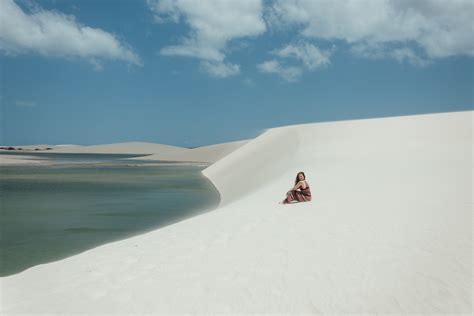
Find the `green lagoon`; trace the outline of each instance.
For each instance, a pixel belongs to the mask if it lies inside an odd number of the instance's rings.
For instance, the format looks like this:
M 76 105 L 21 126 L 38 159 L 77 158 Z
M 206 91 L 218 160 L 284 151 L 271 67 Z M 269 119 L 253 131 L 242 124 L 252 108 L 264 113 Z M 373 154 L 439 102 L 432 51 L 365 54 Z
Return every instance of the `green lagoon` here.
M 48 160 L 48 165 L 0 166 L 0 276 L 6 276 L 17 273 L 36 265 L 62 259 L 110 242 L 123 239 L 175 223 L 187 218 L 210 211 L 216 208 L 219 202 L 219 194 L 211 182 L 200 173 L 206 168 L 206 164 L 182 164 L 140 160 L 124 160 L 135 155 L 91 154 L 64 154 L 42 153 L 34 156 Z

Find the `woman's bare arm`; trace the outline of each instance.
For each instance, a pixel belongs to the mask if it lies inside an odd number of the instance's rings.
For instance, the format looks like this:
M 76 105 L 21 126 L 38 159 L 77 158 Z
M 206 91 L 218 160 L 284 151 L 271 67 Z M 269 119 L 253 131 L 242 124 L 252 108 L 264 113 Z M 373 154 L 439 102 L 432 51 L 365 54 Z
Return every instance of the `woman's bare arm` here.
M 304 181 L 301 181 L 297 183 L 294 187 L 290 189 L 290 191 L 294 191 L 301 187 L 303 182 Z

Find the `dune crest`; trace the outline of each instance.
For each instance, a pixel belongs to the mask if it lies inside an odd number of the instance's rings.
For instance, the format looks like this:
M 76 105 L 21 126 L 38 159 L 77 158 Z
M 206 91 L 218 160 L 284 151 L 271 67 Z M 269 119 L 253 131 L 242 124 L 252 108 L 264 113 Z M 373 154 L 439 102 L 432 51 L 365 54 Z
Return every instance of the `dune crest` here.
M 224 157 L 234 151 L 248 142 L 250 140 L 239 140 L 241 141 L 225 142 L 227 143 L 216 144 L 188 149 L 169 151 L 164 151 L 151 155 L 143 157 L 129 158 L 129 160 L 153 160 L 172 161 L 195 162 L 203 162 L 212 163 Z
M 101 154 L 99 153 L 110 154 L 152 154 L 161 152 L 180 151 L 186 148 L 181 147 L 163 144 L 152 143 L 144 142 L 123 142 L 125 143 L 102 144 L 98 145 L 80 146 L 55 146 L 51 152 L 64 153 L 94 153 Z

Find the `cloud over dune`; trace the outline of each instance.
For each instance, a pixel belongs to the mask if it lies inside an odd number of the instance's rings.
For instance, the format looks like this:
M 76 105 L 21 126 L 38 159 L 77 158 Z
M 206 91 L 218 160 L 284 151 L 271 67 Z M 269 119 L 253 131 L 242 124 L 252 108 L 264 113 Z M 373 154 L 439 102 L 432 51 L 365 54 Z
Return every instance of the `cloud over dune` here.
M 278 61 L 274 59 L 273 60 L 269 60 L 257 65 L 258 70 L 263 73 L 275 74 L 279 76 L 285 80 L 289 82 L 293 82 L 297 80 L 302 74 L 302 69 L 298 67 L 292 66 L 284 66 Z
M 285 80 L 289 82 L 297 81 L 304 71 L 314 71 L 318 69 L 329 65 L 332 52 L 332 50 L 323 50 L 312 44 L 304 42 L 293 44 L 289 44 L 282 48 L 276 50 L 270 53 L 280 58 L 278 60 L 274 59 L 266 61 L 257 65 L 258 70 L 263 73 L 272 73 L 276 74 Z M 294 65 L 295 61 L 298 65 Z

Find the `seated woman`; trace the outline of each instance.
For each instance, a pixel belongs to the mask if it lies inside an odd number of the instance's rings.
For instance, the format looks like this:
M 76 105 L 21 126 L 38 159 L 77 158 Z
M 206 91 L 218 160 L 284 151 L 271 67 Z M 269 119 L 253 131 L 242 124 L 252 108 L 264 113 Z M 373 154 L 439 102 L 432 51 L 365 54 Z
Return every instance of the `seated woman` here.
M 287 197 L 282 201 L 278 203 L 280 204 L 288 204 L 292 202 L 300 202 L 311 201 L 311 194 L 309 186 L 306 181 L 304 172 L 299 172 L 296 177 L 295 182 L 295 186 L 292 188 L 287 193 Z M 300 191 L 297 190 L 299 189 Z

